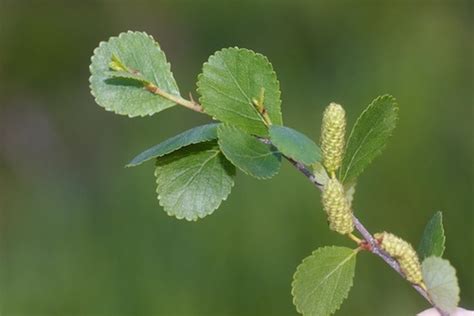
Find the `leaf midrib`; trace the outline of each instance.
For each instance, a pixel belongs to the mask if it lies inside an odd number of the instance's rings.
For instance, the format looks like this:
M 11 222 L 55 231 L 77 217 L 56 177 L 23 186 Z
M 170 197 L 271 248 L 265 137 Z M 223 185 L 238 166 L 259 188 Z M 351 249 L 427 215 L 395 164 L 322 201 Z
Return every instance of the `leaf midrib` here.
M 241 93 L 247 100 L 248 103 L 246 104 L 248 105 L 252 108 L 257 115 L 258 118 L 260 118 L 259 121 L 262 121 L 260 117 L 260 115 L 256 107 L 252 106 L 252 101 L 251 99 L 243 89 L 233 74 L 230 70 L 229 66 L 228 66 L 226 60 L 225 62 L 225 58 L 223 61 L 224 67 L 229 74 L 232 79 L 234 83 L 237 87 Z
M 202 170 L 207 163 L 208 163 L 218 155 L 220 151 L 216 150 L 215 152 L 216 153 L 212 155 L 203 162 L 199 168 L 188 180 L 183 186 L 182 189 L 174 203 L 173 208 L 174 208 L 177 206 L 178 202 L 179 201 L 186 190 L 187 188 L 194 179 Z
M 346 169 L 345 170 L 344 176 L 342 177 L 343 181 L 345 180 L 355 158 L 362 147 L 365 143 L 368 136 L 372 133 L 375 128 L 373 127 L 371 127 L 371 128 L 367 134 L 365 135 L 360 144 L 355 152 L 352 156 L 350 161 Z M 349 146 L 348 147 L 349 149 Z
M 356 253 L 355 251 L 352 251 L 350 255 L 345 259 L 342 261 L 329 273 L 309 292 L 306 297 L 302 302 L 301 304 L 304 305 L 307 301 L 313 294 L 317 289 L 319 289 L 322 284 L 323 283 L 342 266 L 353 257 Z

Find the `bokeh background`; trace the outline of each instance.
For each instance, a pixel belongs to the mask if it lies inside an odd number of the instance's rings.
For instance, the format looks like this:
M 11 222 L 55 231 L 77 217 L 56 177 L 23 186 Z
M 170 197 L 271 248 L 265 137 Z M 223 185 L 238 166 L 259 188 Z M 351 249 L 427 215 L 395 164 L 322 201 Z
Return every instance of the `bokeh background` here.
M 126 30 L 143 30 L 155 36 L 166 53 L 183 95 L 195 90 L 195 79 L 208 55 L 225 46 L 248 47 L 269 56 L 281 82 L 285 123 L 318 139 L 322 110 L 331 100 L 345 105 L 351 126 L 362 109 L 375 97 L 388 92 L 397 97 L 400 105 L 400 123 L 384 154 L 360 177 L 355 203 L 356 213 L 372 231 L 390 230 L 417 244 L 425 224 L 435 211 L 443 210 L 447 240 L 446 256 L 456 267 L 462 291 L 462 306 L 474 308 L 473 159 L 474 14 L 472 1 L 196 1 L 28 1 L 0 0 L 0 315 L 168 315 L 172 316 L 215 315 L 296 315 L 290 294 L 290 283 L 297 264 L 317 247 L 334 244 L 351 245 L 347 240 L 328 230 L 317 192 L 307 180 L 286 164 L 279 175 L 269 181 L 259 181 L 239 173 L 231 196 L 214 215 L 193 224 L 168 217 L 156 201 L 152 163 L 128 170 L 123 165 L 138 152 L 183 130 L 209 120 L 204 116 L 176 107 L 152 117 L 131 119 L 107 112 L 95 104 L 88 87 L 90 55 L 99 42 Z M 412 315 L 428 307 L 422 298 L 380 260 L 367 254 L 359 255 L 354 287 L 337 315 Z

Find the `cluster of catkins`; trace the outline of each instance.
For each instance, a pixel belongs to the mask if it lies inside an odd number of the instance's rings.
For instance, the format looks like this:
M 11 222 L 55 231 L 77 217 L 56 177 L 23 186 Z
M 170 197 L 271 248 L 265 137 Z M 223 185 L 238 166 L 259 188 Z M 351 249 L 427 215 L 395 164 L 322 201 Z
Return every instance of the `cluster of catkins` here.
M 341 166 L 344 157 L 346 120 L 345 112 L 342 106 L 332 102 L 325 110 L 323 116 L 321 136 L 321 148 L 323 156 L 323 164 L 330 177 L 323 189 L 322 196 L 322 203 L 328 219 L 330 229 L 344 235 L 351 234 L 354 229 L 354 225 L 352 215 L 351 202 L 347 199 L 345 190 L 343 184 L 336 178 L 336 172 Z M 402 239 L 390 233 L 383 232 L 374 235 L 381 248 L 387 252 L 392 257 L 397 260 L 407 280 L 415 284 L 423 285 L 420 262 L 416 252 L 410 244 Z
M 322 202 L 325 212 L 327 213 L 330 229 L 342 234 L 348 234 L 352 232 L 354 228 L 351 205 L 346 196 L 344 187 L 336 177 L 336 172 L 341 165 L 344 156 L 346 123 L 345 112 L 342 106 L 335 103 L 331 103 L 324 112 L 322 124 L 321 141 L 321 148 L 323 156 L 323 164 L 330 176 L 330 178 L 324 187 L 322 195 Z

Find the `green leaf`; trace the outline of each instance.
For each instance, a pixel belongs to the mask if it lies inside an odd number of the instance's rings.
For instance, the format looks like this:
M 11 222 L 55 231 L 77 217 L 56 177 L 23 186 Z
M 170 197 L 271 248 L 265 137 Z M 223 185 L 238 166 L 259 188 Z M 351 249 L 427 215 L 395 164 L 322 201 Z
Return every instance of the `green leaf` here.
M 143 80 L 153 83 L 162 90 L 173 95 L 179 96 L 179 91 L 163 52 L 158 43 L 154 41 L 152 37 L 142 32 L 132 32 L 121 33 L 118 37 L 111 37 L 107 42 L 103 42 L 95 49 L 91 61 L 90 70 L 91 74 L 90 81 L 91 92 L 99 105 L 110 111 L 131 117 L 151 115 L 174 105 L 174 103 L 160 96 L 153 94 L 144 88 Z M 124 76 L 127 70 L 133 71 L 135 75 Z M 115 70 L 113 77 L 111 70 Z
M 350 182 L 356 179 L 369 163 L 377 156 L 381 153 L 396 124 L 398 116 L 398 109 L 396 101 L 391 95 L 385 95 L 377 98 L 369 105 L 359 117 L 356 122 L 349 137 L 342 166 L 340 172 L 340 179 L 344 182 Z
M 158 198 L 160 203 L 168 214 L 177 218 L 193 221 L 211 214 L 230 193 L 235 173 L 235 167 L 227 161 L 220 151 L 215 142 L 208 142 L 189 146 L 157 159 L 156 169 L 155 174 L 156 178 Z
M 349 205 L 353 205 L 352 204 L 354 197 L 356 184 L 355 181 L 344 186 L 345 191 L 345 195 L 346 199 L 349 204 Z
M 203 65 L 203 72 L 199 75 L 197 85 L 200 96 L 200 102 L 205 112 L 223 122 L 235 125 L 249 133 L 264 136 L 268 135 L 267 129 L 252 100 L 259 99 L 262 89 L 264 89 L 264 106 L 273 124 L 282 125 L 280 92 L 279 83 L 271 64 L 267 58 L 250 50 L 237 48 L 228 48 L 217 52 Z
M 146 150 L 135 157 L 126 167 L 131 167 L 139 165 L 148 160 L 166 155 L 183 147 L 190 145 L 217 139 L 217 129 L 218 123 L 214 123 L 196 127 L 181 133 L 169 139 Z
M 284 126 L 272 125 L 270 128 L 270 138 L 274 146 L 276 146 L 281 153 L 295 160 L 308 165 L 318 162 L 321 158 L 321 150 L 312 140 L 305 135 L 293 129 Z
M 316 250 L 299 265 L 295 274 L 292 284 L 292 289 L 293 301 L 299 313 L 308 316 L 324 316 L 333 314 L 340 306 L 345 298 L 347 298 L 349 290 L 352 286 L 355 269 L 357 251 L 346 247 L 324 247 Z
M 418 249 L 418 253 L 421 259 L 432 256 L 442 257 L 445 249 L 445 237 L 443 225 L 442 220 L 442 213 L 438 211 L 434 215 L 430 220 L 425 227 Z
M 322 164 L 323 163 L 317 162 L 313 164 L 312 163 L 312 168 L 315 179 L 320 185 L 325 186 L 326 184 L 329 180 L 330 179 L 328 173 Z
M 256 138 L 246 133 L 240 129 L 234 126 L 226 124 L 220 124 L 218 128 L 218 142 L 221 149 L 224 154 L 231 162 L 245 173 L 260 179 L 267 179 L 272 177 L 278 173 L 281 163 L 281 157 L 276 148 L 261 142 Z
M 422 264 L 422 269 L 423 279 L 428 291 L 428 293 L 435 306 L 448 313 L 453 313 L 458 304 L 460 299 L 459 295 L 460 291 L 455 269 L 451 265 L 448 260 L 433 256 L 425 259 Z

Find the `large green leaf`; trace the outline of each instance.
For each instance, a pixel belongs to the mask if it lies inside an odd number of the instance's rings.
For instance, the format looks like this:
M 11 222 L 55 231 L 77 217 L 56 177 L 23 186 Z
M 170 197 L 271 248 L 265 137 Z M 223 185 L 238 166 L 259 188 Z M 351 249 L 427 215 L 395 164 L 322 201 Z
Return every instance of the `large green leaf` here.
M 460 299 L 459 295 L 460 291 L 455 269 L 451 265 L 448 260 L 433 256 L 425 259 L 422 264 L 422 269 L 423 279 L 428 291 L 428 293 L 435 306 L 448 313 L 453 313 L 458 304 Z
M 179 96 L 179 91 L 165 56 L 158 43 L 150 36 L 142 32 L 132 32 L 121 33 L 118 37 L 111 37 L 107 42 L 103 42 L 95 49 L 91 61 L 90 70 L 91 74 L 90 81 L 91 91 L 99 105 L 110 111 L 132 117 L 150 115 L 161 111 L 174 105 L 174 103 L 145 89 L 143 80 L 150 82 L 166 92 L 174 95 Z M 130 69 L 140 73 L 140 75 L 127 74 L 123 71 L 111 72 L 111 62 L 113 57 L 119 59 L 121 63 Z
M 212 213 L 229 194 L 234 183 L 232 178 L 235 174 L 235 167 L 225 159 L 215 142 L 208 142 L 185 147 L 168 155 L 158 158 L 155 172 L 157 187 L 158 199 L 165 210 L 170 216 L 174 216 L 179 219 L 194 220 L 204 217 Z
M 217 129 L 218 123 L 214 123 L 196 127 L 181 133 L 169 139 L 146 150 L 135 157 L 126 167 L 131 167 L 139 165 L 148 160 L 166 155 L 181 148 L 189 145 L 217 139 Z
M 218 128 L 218 142 L 221 149 L 224 154 L 233 164 L 246 173 L 260 179 L 267 179 L 278 173 L 281 163 L 281 156 L 275 148 L 261 142 L 254 137 L 235 127 L 228 124 L 220 124 Z
M 346 247 L 324 247 L 316 250 L 299 265 L 295 274 L 292 286 L 293 301 L 299 313 L 308 316 L 324 316 L 333 314 L 340 306 L 345 298 L 347 298 L 349 290 L 352 286 L 355 269 L 357 251 Z
M 198 91 L 201 96 L 200 101 L 204 111 L 221 121 L 235 125 L 249 133 L 264 136 L 268 135 L 267 129 L 259 113 L 254 106 L 253 99 L 259 99 L 263 88 L 264 90 L 264 106 L 273 124 L 282 125 L 280 91 L 276 75 L 270 63 L 267 58 L 250 50 L 237 48 L 228 48 L 217 52 L 203 65 L 203 72 L 199 75 L 197 84 Z
M 305 135 L 293 129 L 284 126 L 272 125 L 270 128 L 270 138 L 273 144 L 282 154 L 295 160 L 308 165 L 318 162 L 321 158 L 321 150 L 314 142 Z
M 445 249 L 445 237 L 443 225 L 442 220 L 442 213 L 438 211 L 434 215 L 430 220 L 425 227 L 418 249 L 418 253 L 421 259 L 432 256 L 442 257 Z
M 371 161 L 380 154 L 385 146 L 388 139 L 396 125 L 398 114 L 398 109 L 396 101 L 391 95 L 385 95 L 377 98 L 369 105 L 359 117 L 353 128 L 348 141 L 344 158 L 340 172 L 340 179 L 344 182 L 350 182 L 354 181 Z

